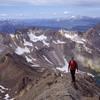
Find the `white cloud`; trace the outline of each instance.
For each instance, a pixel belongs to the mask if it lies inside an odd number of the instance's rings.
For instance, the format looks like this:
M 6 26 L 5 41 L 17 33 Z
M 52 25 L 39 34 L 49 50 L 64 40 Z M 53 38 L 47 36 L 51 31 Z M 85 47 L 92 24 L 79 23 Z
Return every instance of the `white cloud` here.
M 4 1 L 0 0 L 0 5 L 59 5 L 63 3 L 61 2 L 66 0 L 2 0 Z
M 7 14 L 0 14 L 0 17 L 7 17 L 9 15 Z
M 71 1 L 65 0 L 0 0 L 0 5 L 75 5 L 88 6 L 88 5 L 93 6 L 100 5 L 100 0 L 90 0 L 92 1 L 88 0 L 69 0 Z
M 54 11 L 53 15 L 57 15 L 56 11 L 55 13 Z
M 68 11 L 64 11 L 64 14 L 68 14 Z
M 75 3 L 74 1 L 74 5 L 85 6 L 96 6 L 100 5 L 100 1 L 98 0 L 90 0 L 92 1 L 86 0 L 75 0 L 78 2 Z
M 24 17 L 24 14 L 20 13 L 15 15 L 17 16 L 15 17 Z

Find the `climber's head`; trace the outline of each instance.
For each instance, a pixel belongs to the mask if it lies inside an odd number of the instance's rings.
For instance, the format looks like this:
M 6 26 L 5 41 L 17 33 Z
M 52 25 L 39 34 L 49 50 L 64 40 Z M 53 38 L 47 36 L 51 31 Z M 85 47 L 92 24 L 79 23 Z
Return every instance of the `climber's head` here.
M 72 57 L 71 60 L 74 60 L 74 57 Z

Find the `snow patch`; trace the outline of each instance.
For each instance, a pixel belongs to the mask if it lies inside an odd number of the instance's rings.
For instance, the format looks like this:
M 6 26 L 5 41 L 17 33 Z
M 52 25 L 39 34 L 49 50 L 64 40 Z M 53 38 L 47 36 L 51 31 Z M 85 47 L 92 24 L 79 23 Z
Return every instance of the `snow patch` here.
M 32 62 L 32 59 L 28 58 L 30 57 L 25 56 L 25 57 L 27 61 L 28 62 Z
M 38 47 L 36 46 L 35 47 L 38 51 Z
M 55 68 L 65 73 L 69 72 L 68 71 L 68 63 L 64 57 L 64 59 L 65 64 L 62 68 L 58 67 L 60 68 Z
M 66 33 L 65 36 L 67 38 L 71 39 L 71 40 L 80 44 L 84 44 L 85 40 L 86 39 L 82 39 L 76 34 L 70 34 Z
M 58 45 L 59 44 L 62 44 L 66 43 L 66 42 L 59 40 L 57 40 Z
M 37 36 L 31 32 L 30 34 L 29 32 L 28 36 L 30 37 L 30 40 L 34 42 L 46 40 L 47 38 L 47 37 L 43 35 Z
M 27 46 L 33 46 L 32 43 L 29 42 L 24 39 L 23 42 L 24 40 L 24 45 Z
M 66 42 L 59 40 L 55 41 L 52 41 L 56 44 L 65 44 Z
M 9 94 L 5 94 L 4 100 L 14 100 L 14 98 L 10 99 L 10 98 Z
M 11 48 L 12 46 L 13 48 L 12 44 L 9 44 Z
M 8 90 L 9 89 L 2 86 L 1 84 L 0 86 L 0 92 L 2 93 L 6 93 L 4 92 Z
M 36 61 L 35 57 L 34 59 L 31 55 L 29 55 L 30 59 L 34 61 Z
M 34 59 L 33 57 L 32 60 L 36 61 L 35 57 Z
M 18 39 L 19 39 L 17 34 L 16 37 Z
M 6 88 L 0 85 L 0 88 L 4 90 L 8 90 L 8 88 Z
M 57 44 L 56 40 L 55 42 L 54 40 L 53 43 Z
M 35 65 L 30 65 L 33 67 L 41 67 L 37 64 L 33 64 Z
M 44 40 L 43 39 L 43 43 L 44 45 L 49 47 L 50 44 Z
M 82 38 L 82 41 L 85 42 L 86 42 L 86 39 Z
M 31 41 L 36 42 L 40 41 L 43 42 L 44 46 L 48 46 L 49 48 L 49 44 L 50 43 L 46 42 L 47 38 L 46 36 L 42 34 L 42 35 L 37 36 L 31 32 L 31 33 L 28 34 L 28 36 L 29 36 Z
M 68 38 L 75 42 L 81 44 L 85 44 L 83 43 L 87 41 L 83 38 L 79 37 L 77 33 L 72 31 L 60 30 L 59 29 L 60 34 L 61 34 L 66 38 Z
M 6 94 L 4 99 L 7 100 L 9 100 L 10 97 L 9 94 Z
M 11 38 L 14 38 L 16 36 L 14 34 L 10 34 Z
M 6 88 L 1 85 L 0 86 L 0 92 L 4 94 L 6 95 L 5 96 L 3 99 L 4 100 L 14 100 L 14 98 L 10 99 L 10 98 L 9 94 L 5 94 L 9 89 L 10 90 L 11 89 Z M 1 96 L 0 96 L 0 98 L 3 98 Z M 0 100 L 1 100 L 1 99 L 0 99 Z
M 68 38 L 73 39 L 75 36 L 74 35 L 66 34 L 65 33 L 65 37 Z
M 85 45 L 83 45 L 86 51 L 91 54 L 92 53 L 92 49 L 89 48 Z
M 1 93 L 5 93 L 4 92 L 1 88 L 0 91 Z
M 21 55 L 25 53 L 30 53 L 30 51 L 26 46 L 25 48 L 17 47 L 18 48 L 14 51 L 19 55 Z
M 92 77 L 95 77 L 93 74 L 89 73 L 86 74 Z
M 43 55 L 43 56 L 45 59 L 45 60 L 51 64 L 53 64 L 47 57 Z
M 79 71 L 75 73 L 78 73 L 83 74 L 81 73 L 86 74 L 89 75 L 87 76 L 95 77 L 93 74 L 85 72 L 79 70 Z

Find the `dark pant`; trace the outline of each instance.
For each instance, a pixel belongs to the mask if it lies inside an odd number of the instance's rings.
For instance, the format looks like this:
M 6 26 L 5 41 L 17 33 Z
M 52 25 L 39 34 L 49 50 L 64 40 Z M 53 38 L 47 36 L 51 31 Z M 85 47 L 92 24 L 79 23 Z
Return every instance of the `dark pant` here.
M 75 82 L 75 71 L 77 70 L 70 70 L 72 79 L 72 82 Z

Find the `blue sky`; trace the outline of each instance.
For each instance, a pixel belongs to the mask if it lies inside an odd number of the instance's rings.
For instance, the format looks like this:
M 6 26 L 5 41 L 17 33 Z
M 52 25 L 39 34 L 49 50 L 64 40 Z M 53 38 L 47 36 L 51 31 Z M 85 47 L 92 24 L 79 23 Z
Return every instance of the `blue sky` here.
M 100 17 L 100 1 L 98 0 L 0 0 L 0 18 L 65 18 L 71 16 L 78 16 L 76 15 L 85 16 L 96 17 Z

